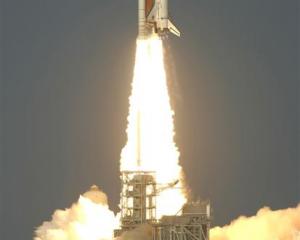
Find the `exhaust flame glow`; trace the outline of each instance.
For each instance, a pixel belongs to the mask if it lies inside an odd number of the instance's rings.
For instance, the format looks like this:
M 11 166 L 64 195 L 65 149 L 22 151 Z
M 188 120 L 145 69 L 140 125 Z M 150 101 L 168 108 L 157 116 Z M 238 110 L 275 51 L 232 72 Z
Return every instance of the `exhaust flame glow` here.
M 164 64 L 162 40 L 156 37 L 144 40 L 137 40 L 137 47 L 134 74 L 132 85 L 132 92 L 130 98 L 130 103 L 127 132 L 127 142 L 121 153 L 121 171 L 156 171 L 156 179 L 159 184 L 167 184 L 177 180 L 181 180 L 181 168 L 179 164 L 179 153 L 173 139 L 174 137 L 173 110 L 171 109 L 167 86 L 166 75 Z M 179 211 L 186 200 L 182 190 L 178 188 L 163 190 L 157 200 L 157 217 L 174 214 Z M 179 181 L 178 187 L 183 187 L 182 181 Z

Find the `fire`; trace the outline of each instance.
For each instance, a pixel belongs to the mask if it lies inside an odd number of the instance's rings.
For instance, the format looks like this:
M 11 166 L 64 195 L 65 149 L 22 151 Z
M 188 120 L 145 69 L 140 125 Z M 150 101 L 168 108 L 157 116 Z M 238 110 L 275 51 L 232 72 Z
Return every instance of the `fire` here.
M 121 171 L 134 171 L 138 170 L 145 171 L 155 171 L 156 175 L 156 179 L 159 184 L 167 184 L 177 180 L 181 180 L 181 167 L 179 164 L 179 152 L 174 141 L 174 128 L 173 119 L 174 113 L 171 107 L 168 93 L 163 53 L 163 47 L 162 40 L 157 37 L 153 37 L 149 39 L 137 40 L 137 47 L 133 81 L 132 84 L 132 92 L 129 100 L 130 104 L 129 111 L 127 133 L 127 142 L 121 153 Z M 180 188 L 174 188 L 163 191 L 157 199 L 157 217 L 164 215 L 176 214 L 181 208 L 186 201 L 185 196 Z M 183 187 L 182 181 L 179 181 L 178 187 Z

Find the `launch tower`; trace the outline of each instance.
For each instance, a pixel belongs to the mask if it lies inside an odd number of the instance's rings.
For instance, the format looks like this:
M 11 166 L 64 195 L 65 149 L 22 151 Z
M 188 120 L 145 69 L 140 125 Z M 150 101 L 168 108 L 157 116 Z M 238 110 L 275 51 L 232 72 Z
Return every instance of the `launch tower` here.
M 169 216 L 164 216 L 158 220 L 156 216 L 156 198 L 160 193 L 166 189 L 174 187 L 179 182 L 176 181 L 165 186 L 160 186 L 156 181 L 155 172 L 143 171 L 123 171 L 121 175 L 122 186 L 121 199 L 121 228 L 115 230 L 115 237 L 121 236 L 123 232 L 131 231 L 143 224 L 149 224 L 152 228 L 152 240 L 209 240 L 209 232 L 211 219 L 210 212 L 210 203 L 202 201 L 192 202 L 187 203 L 179 210 L 177 215 Z
M 140 171 L 123 171 L 121 178 L 122 182 L 121 203 L 121 220 L 122 230 L 125 231 L 132 230 L 137 226 L 141 224 L 147 223 L 151 224 L 155 222 L 156 218 L 156 183 L 155 179 L 154 172 Z

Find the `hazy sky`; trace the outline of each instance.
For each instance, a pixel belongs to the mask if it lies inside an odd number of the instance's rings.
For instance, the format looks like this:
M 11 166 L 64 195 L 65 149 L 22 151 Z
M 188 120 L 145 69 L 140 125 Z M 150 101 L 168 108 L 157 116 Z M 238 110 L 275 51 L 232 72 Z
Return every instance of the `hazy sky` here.
M 3 222 L 0 226 L 4 240 L 31 239 L 34 228 L 49 218 L 55 209 L 69 207 L 91 184 L 97 184 L 108 194 L 110 205 L 116 211 L 119 198 L 119 158 L 121 149 L 126 141 L 125 130 L 135 50 L 135 40 L 137 32 L 137 0 L 47 0 L 5 0 L 0 8 L 3 25 L 1 37 L 2 82 L 1 89 L 1 158 L 1 213 Z M 224 224 L 242 214 L 251 215 L 266 204 L 276 209 L 295 206 L 300 201 L 299 112 L 299 9 L 298 0 L 170 0 L 171 16 L 183 35 L 180 39 L 173 37 L 168 41 L 168 68 L 171 73 L 172 96 L 176 113 L 176 140 L 181 152 L 181 161 L 189 184 L 195 197 L 208 198 L 212 201 L 214 212 L 214 224 Z

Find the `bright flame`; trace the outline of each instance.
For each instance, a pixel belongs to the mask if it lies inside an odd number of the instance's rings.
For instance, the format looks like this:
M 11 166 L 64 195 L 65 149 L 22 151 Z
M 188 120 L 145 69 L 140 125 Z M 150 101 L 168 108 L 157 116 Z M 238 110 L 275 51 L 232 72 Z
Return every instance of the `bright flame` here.
M 168 93 L 165 68 L 164 69 L 163 47 L 162 40 L 154 36 L 153 38 L 144 40 L 137 40 L 137 47 L 135 64 L 128 120 L 127 135 L 127 144 L 123 149 L 121 155 L 121 171 L 134 171 L 138 170 L 147 171 L 156 171 L 156 179 L 159 184 L 167 184 L 177 180 L 181 180 L 181 167 L 179 164 L 179 153 L 174 141 L 174 130 L 173 117 L 174 113 L 170 105 L 170 99 Z M 179 211 L 186 200 L 182 190 L 177 188 L 164 190 L 157 199 L 157 217 L 174 214 Z M 178 185 L 182 187 L 182 180 Z

